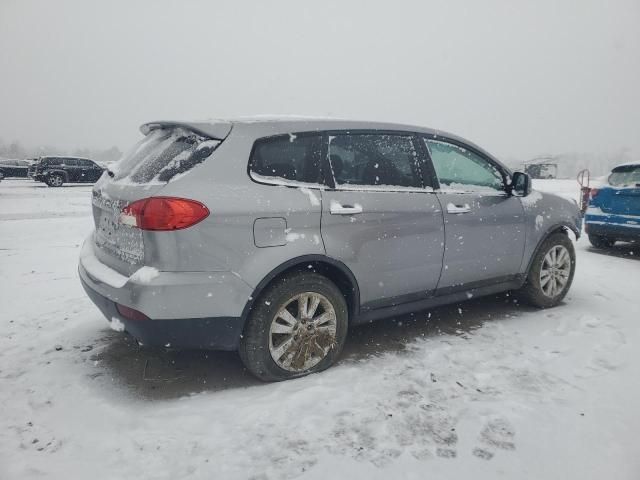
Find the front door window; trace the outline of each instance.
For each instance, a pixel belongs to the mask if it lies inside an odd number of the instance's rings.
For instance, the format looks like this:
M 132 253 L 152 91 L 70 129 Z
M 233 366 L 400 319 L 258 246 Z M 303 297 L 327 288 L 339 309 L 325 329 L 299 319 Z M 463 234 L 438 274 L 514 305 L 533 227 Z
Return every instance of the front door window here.
M 464 148 L 450 143 L 437 140 L 427 139 L 426 144 L 430 154 L 435 171 L 439 181 L 441 190 L 446 190 L 499 192 L 504 190 L 504 182 L 500 171 L 492 164 L 484 158 Z

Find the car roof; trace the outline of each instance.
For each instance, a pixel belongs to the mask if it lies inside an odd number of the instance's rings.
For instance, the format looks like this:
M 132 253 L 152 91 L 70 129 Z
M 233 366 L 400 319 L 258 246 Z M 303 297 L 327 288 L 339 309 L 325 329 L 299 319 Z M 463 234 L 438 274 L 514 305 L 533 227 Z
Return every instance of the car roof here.
M 211 119 L 204 121 L 193 122 L 185 121 L 156 121 L 143 124 L 140 128 L 145 135 L 155 128 L 182 127 L 214 137 L 219 136 L 224 127 L 232 127 L 236 125 L 247 125 L 259 128 L 267 128 L 285 133 L 294 131 L 335 130 L 361 129 L 366 130 L 389 130 L 414 131 L 432 134 L 440 134 L 448 136 L 454 136 L 445 132 L 423 127 L 396 123 L 372 121 L 363 121 L 324 117 L 312 117 L 293 115 L 258 115 L 254 116 L 230 118 L 226 119 Z
M 81 157 L 65 155 L 50 155 L 46 156 L 42 156 L 38 158 L 41 160 L 42 159 L 73 159 L 84 160 L 88 160 L 93 162 L 94 161 L 90 159 L 85 157 Z
M 233 128 L 251 129 L 255 131 L 256 137 L 311 131 L 358 130 L 404 131 L 422 133 L 456 141 L 468 146 L 487 156 L 496 162 L 501 163 L 493 155 L 474 143 L 462 137 L 442 130 L 406 124 L 388 122 L 352 120 L 326 117 L 312 117 L 296 115 L 257 115 L 255 116 L 221 119 L 213 119 L 195 122 L 183 121 L 156 121 L 143 124 L 140 128 L 141 132 L 146 135 L 151 131 L 158 128 L 183 128 L 213 139 L 224 140 Z
M 616 165 L 612 170 L 614 170 L 620 167 L 639 166 L 640 166 L 640 161 L 630 161 L 632 162 L 628 162 Z

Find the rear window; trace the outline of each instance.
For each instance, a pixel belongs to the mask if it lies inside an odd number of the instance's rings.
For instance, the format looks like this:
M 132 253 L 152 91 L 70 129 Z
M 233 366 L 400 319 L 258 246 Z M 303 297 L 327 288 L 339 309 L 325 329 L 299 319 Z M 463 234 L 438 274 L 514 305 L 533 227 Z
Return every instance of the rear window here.
M 177 175 L 188 171 L 208 158 L 221 142 L 201 136 L 183 129 L 155 129 L 132 148 L 114 168 L 114 180 L 126 180 L 137 184 L 161 182 L 168 182 Z
M 640 184 L 640 165 L 631 165 L 627 166 L 623 166 L 615 168 L 610 175 L 608 180 L 610 185 L 618 187 L 634 187 Z
M 316 184 L 320 182 L 321 136 L 316 134 L 310 135 L 300 135 L 288 134 L 259 139 L 255 142 L 250 161 L 249 168 L 253 179 L 270 183 L 303 183 Z

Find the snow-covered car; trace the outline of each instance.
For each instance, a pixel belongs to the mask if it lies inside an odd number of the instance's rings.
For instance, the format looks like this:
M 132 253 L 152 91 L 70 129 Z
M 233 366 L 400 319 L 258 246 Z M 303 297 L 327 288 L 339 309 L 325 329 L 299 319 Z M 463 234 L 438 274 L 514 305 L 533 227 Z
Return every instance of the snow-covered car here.
M 598 248 L 607 248 L 613 246 L 616 241 L 630 241 L 635 242 L 640 239 L 640 162 L 632 162 L 617 166 L 612 171 L 604 185 L 591 189 L 589 205 L 585 215 L 585 230 L 592 245 Z
M 485 150 L 454 135 L 425 128 L 383 123 L 285 118 L 196 123 L 156 122 L 141 126 L 145 137 L 93 190 L 94 233 L 84 243 L 78 268 L 85 291 L 117 330 L 126 330 L 143 344 L 172 347 L 238 350 L 248 369 L 262 380 L 281 380 L 325 369 L 338 359 L 349 326 L 503 291 L 518 290 L 522 297 L 537 307 L 554 307 L 565 297 L 574 276 L 575 256 L 569 230 L 580 236 L 581 216 L 576 203 L 554 195 L 533 191 L 527 174 L 513 173 Z

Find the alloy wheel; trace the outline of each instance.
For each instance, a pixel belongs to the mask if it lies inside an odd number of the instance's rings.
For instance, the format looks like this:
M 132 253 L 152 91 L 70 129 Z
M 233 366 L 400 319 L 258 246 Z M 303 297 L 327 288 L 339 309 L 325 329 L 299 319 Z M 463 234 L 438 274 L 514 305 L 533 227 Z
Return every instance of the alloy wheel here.
M 554 245 L 547 253 L 543 259 L 540 271 L 540 287 L 545 296 L 552 298 L 558 296 L 564 289 L 567 284 L 571 273 L 571 258 L 567 248 L 561 245 Z
M 271 323 L 269 334 L 269 350 L 272 358 L 279 367 L 290 372 L 303 372 L 315 366 L 326 357 L 330 350 L 336 345 L 337 321 L 335 309 L 326 297 L 318 293 L 312 292 L 305 292 L 292 297 L 280 306 Z

